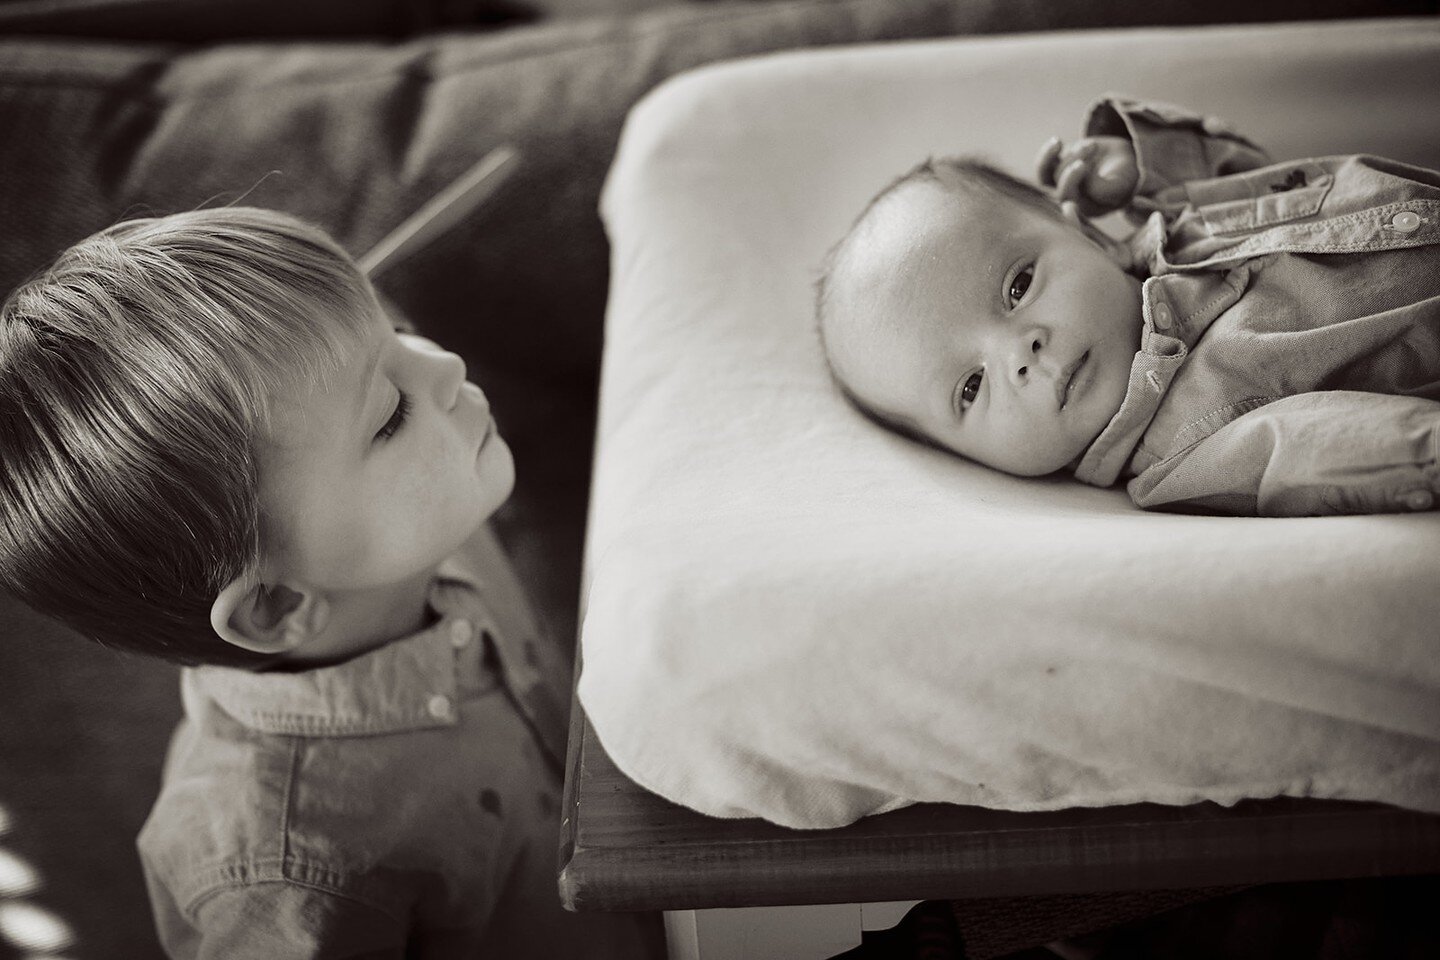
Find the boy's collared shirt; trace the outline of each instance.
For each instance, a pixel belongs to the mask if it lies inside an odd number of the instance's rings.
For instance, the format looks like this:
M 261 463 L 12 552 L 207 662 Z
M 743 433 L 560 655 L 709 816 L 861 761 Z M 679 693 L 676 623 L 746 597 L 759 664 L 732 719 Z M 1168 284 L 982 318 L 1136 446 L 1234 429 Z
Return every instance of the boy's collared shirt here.
M 1143 283 L 1143 329 L 1124 403 L 1075 468 L 1078 479 L 1104 486 L 1128 475 L 1130 496 L 1144 508 L 1179 503 L 1231 513 L 1298 514 L 1430 509 L 1440 488 L 1440 178 L 1432 171 L 1367 156 L 1317 158 L 1251 169 L 1264 155 L 1217 123 L 1172 109 L 1110 99 L 1093 112 L 1089 132 L 1122 132 L 1135 142 L 1143 189 L 1154 190 L 1131 205 L 1146 220 L 1128 241 Z M 1235 172 L 1188 180 L 1207 166 Z
M 184 717 L 172 743 L 162 792 L 138 842 L 161 938 L 171 957 L 257 958 L 320 957 L 624 957 L 645 955 L 643 928 L 635 918 L 568 914 L 559 906 L 556 866 L 568 679 L 564 661 L 543 646 L 508 567 L 485 556 L 495 543 L 486 529 L 469 549 L 444 563 L 430 594 L 435 621 L 420 632 L 334 666 L 289 673 L 202 667 L 183 670 Z

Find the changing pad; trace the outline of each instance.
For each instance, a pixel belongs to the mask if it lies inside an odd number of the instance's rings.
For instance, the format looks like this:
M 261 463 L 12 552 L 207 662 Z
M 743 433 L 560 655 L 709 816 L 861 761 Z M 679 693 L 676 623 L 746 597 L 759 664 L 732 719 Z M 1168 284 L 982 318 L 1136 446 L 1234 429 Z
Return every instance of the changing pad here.
M 925 155 L 980 152 L 1024 177 L 1046 136 L 1076 137 L 1086 105 L 1108 91 L 1179 103 L 1232 120 L 1278 158 L 1364 151 L 1440 168 L 1440 22 L 1421 19 L 1029 35 L 789 53 L 703 69 L 665 84 L 632 112 L 602 202 L 613 250 L 596 465 L 587 542 L 580 699 L 607 753 L 639 785 L 709 815 L 762 817 L 788 826 L 827 827 L 919 800 L 1026 810 L 1150 801 L 1173 804 L 1283 795 L 1363 799 L 1440 812 L 1440 513 L 1303 519 L 1222 518 L 1142 513 L 1120 491 L 1003 476 L 888 434 L 850 410 L 830 382 L 819 352 L 810 296 L 822 257 L 875 190 Z

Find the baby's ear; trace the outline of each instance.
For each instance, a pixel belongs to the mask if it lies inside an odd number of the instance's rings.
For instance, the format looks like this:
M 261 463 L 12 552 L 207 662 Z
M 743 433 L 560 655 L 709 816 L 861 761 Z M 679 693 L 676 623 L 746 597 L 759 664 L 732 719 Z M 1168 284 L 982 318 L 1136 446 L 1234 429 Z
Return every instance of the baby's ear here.
M 248 574 L 243 574 L 219 592 L 212 606 L 211 623 L 217 635 L 228 643 L 260 654 L 283 654 L 294 650 L 323 630 L 328 617 L 328 604 L 318 592 L 307 587 L 279 582 L 265 584 Z

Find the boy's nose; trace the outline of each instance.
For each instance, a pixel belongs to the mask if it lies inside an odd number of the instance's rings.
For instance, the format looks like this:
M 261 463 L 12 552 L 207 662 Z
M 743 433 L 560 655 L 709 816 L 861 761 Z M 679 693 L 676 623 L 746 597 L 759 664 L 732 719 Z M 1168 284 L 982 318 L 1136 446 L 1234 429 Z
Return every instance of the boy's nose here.
M 458 403 L 462 385 L 466 382 L 467 368 L 463 359 L 458 354 L 448 351 L 441 351 L 437 359 L 439 369 L 436 378 L 439 402 L 443 410 L 451 410 Z
M 1040 359 L 1040 355 L 1048 340 L 1048 336 L 1042 328 L 1032 328 L 1024 331 L 1011 342 L 1010 355 L 1006 364 L 1008 377 L 1014 385 L 1021 386 L 1028 382 L 1033 375 Z
M 433 387 L 433 398 L 440 408 L 448 411 L 457 404 L 461 387 L 466 380 L 467 368 L 464 360 L 457 354 L 444 348 L 434 341 L 421 335 L 407 333 L 402 335 L 416 350 L 425 376 L 429 377 Z

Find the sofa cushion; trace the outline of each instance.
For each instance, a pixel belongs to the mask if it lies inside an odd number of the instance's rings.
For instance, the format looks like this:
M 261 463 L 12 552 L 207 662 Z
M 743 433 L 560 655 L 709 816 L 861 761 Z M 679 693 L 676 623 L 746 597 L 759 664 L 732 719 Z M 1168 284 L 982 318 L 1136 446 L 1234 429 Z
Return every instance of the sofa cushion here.
M 537 11 L 509 0 L 308 0 L 300 4 L 289 0 L 101 0 L 0 0 L 0 34 L 61 36 L 132 40 L 200 42 L 268 37 L 401 37 L 439 28 L 498 24 L 533 19 Z

